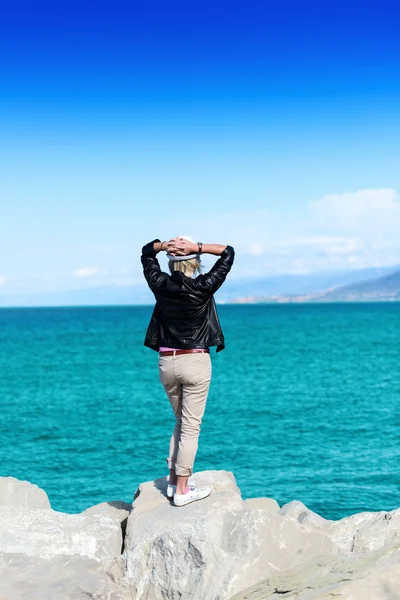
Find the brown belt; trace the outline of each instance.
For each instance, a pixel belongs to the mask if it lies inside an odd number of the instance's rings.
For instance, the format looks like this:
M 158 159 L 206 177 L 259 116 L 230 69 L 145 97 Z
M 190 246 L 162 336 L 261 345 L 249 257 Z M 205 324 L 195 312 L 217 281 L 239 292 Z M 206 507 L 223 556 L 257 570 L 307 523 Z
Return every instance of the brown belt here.
M 168 356 L 184 354 L 195 353 L 210 353 L 209 349 L 180 349 L 182 350 L 168 351 L 160 351 L 159 354 L 161 356 Z

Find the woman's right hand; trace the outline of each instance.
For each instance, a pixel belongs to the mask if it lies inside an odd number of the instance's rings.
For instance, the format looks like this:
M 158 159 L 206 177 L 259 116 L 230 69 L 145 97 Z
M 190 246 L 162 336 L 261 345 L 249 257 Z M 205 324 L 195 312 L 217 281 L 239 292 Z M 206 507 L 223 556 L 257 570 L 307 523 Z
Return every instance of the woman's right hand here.
M 198 244 L 190 241 L 182 237 L 176 237 L 168 242 L 168 252 L 175 255 L 179 256 L 183 256 L 199 252 L 198 251 Z M 170 251 L 170 246 L 171 244 L 171 250 L 174 250 Z

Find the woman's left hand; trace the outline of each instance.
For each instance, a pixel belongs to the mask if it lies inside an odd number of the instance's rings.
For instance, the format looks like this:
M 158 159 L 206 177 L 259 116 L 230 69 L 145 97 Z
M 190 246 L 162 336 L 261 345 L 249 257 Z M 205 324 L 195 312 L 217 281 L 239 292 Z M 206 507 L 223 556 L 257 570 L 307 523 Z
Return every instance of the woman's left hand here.
M 198 252 L 198 244 L 192 242 L 182 237 L 177 237 L 169 241 L 167 245 L 171 244 L 171 248 L 173 249 L 173 252 L 167 251 L 174 254 L 178 256 L 182 256 L 187 255 Z
M 176 243 L 176 239 L 178 238 L 173 238 L 166 243 L 166 248 L 164 248 L 168 254 L 175 255 L 176 255 L 178 249 Z

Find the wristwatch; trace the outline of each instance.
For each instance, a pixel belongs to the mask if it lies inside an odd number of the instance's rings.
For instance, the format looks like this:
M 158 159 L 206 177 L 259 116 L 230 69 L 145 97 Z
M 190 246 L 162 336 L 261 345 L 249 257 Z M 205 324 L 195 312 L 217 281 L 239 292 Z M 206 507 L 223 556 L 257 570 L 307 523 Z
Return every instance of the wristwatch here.
M 197 242 L 198 246 L 198 253 L 200 253 L 201 254 L 203 250 L 202 249 L 203 243 L 201 242 Z

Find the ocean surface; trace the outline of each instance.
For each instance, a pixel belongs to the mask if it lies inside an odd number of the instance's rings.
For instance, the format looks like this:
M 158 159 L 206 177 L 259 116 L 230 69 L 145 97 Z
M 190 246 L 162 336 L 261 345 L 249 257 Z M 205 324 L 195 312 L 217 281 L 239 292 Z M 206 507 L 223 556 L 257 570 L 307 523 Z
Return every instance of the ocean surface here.
M 326 518 L 337 519 L 356 512 L 390 510 L 400 506 L 400 304 L 336 304 L 324 305 L 222 305 L 217 307 L 228 347 L 217 355 L 212 348 L 213 376 L 194 470 L 225 469 L 233 472 L 244 497 L 266 496 L 275 498 L 281 505 L 296 498 Z M 157 353 L 142 346 L 152 306 L 137 307 L 116 307 L 0 309 L 0 475 L 26 479 L 47 490 L 53 509 L 74 513 L 100 502 L 120 499 L 131 502 L 138 483 L 168 474 L 165 460 L 174 423 L 171 407 L 158 378 Z

